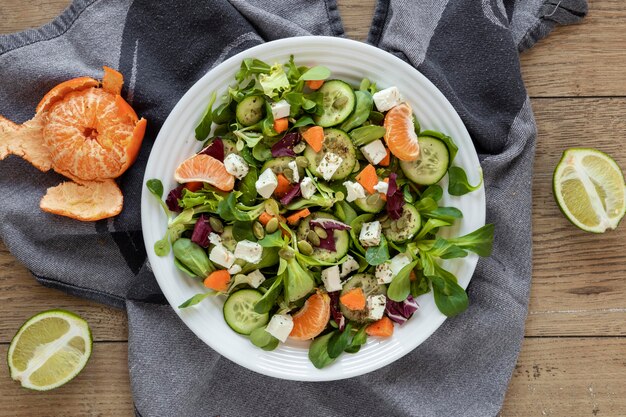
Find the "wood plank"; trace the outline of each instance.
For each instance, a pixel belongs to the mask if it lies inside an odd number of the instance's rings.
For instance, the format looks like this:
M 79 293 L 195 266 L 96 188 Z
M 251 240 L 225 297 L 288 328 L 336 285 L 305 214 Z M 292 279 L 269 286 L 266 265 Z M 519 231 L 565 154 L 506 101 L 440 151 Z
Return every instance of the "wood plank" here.
M 566 27 L 560 27 L 530 50 L 522 55 L 522 69 L 530 96 L 626 96 L 626 47 L 626 11 L 623 0 L 594 0 L 589 2 L 589 14 L 580 24 Z
M 130 388 L 127 359 L 127 343 L 96 343 L 89 362 L 80 374 L 76 378 L 60 388 L 46 392 L 37 392 L 21 388 L 19 384 L 10 378 L 6 365 L 0 366 L 0 392 L 3 399 L 0 403 L 0 415 L 18 417 L 59 416 L 134 416 Z M 3 344 L 0 348 L 0 356 L 6 357 L 8 346 Z
M 339 10 L 343 21 L 344 27 L 347 37 L 353 39 L 361 41 L 365 41 L 367 37 L 372 21 L 373 16 L 376 3 L 376 0 L 343 1 L 339 0 L 338 3 Z
M 3 16 L 0 20 L 0 34 L 5 33 L 9 33 L 26 29 L 38 27 L 47 23 L 59 14 L 70 4 L 70 0 L 21 0 L 17 1 L 13 0 L 5 1 L 0 1 L 0 16 Z
M 626 167 L 626 149 L 621 143 L 626 134 L 626 99 L 536 99 L 532 102 L 539 130 L 533 184 L 533 239 L 534 265 L 530 307 L 526 335 L 626 335 L 626 254 L 623 249 L 623 243 L 626 239 L 626 229 L 623 225 L 616 230 L 600 235 L 583 232 L 571 225 L 561 213 L 553 198 L 552 187 L 552 173 L 561 156 L 563 150 L 570 147 L 592 146 L 611 154 L 622 167 Z
M 0 241 L 0 313 L 2 317 L 0 324 L 0 343 L 8 343 L 22 324 L 30 317 L 37 313 L 47 309 L 60 308 L 72 311 L 82 316 L 89 324 L 92 330 L 94 339 L 98 341 L 127 341 L 127 325 L 125 311 L 105 306 L 101 304 L 68 295 L 58 290 L 47 288 L 39 284 L 25 267 L 10 254 L 4 244 Z
M 531 338 L 524 341 L 522 352 L 512 378 L 500 417 L 556 416 L 579 417 L 592 417 L 596 416 L 617 417 L 626 415 L 626 340 L 622 338 Z

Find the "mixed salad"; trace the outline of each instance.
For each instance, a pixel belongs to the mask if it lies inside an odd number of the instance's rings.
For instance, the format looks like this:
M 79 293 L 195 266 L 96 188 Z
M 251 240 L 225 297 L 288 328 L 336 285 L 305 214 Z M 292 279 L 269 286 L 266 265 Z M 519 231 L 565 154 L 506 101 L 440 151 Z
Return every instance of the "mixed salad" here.
M 469 185 L 464 169 L 452 165 L 458 149 L 450 137 L 440 132 L 423 130 L 396 86 L 380 90 L 367 78 L 357 86 L 332 77 L 328 67 L 296 65 L 293 55 L 287 63 L 270 65 L 258 59 L 246 59 L 217 107 L 215 92 L 195 132 L 198 140 L 204 142 L 202 150 L 181 163 L 174 174 L 179 185 L 168 193 L 163 202 L 164 189 L 159 179 L 148 180 L 147 187 L 159 200 L 169 219 L 166 235 L 154 245 L 157 255 L 164 256 L 172 252 L 176 267 L 209 289 L 184 302 L 179 308 L 188 308 L 211 296 L 224 297 L 223 313 L 226 323 L 261 349 L 272 350 L 287 339 L 312 340 L 308 357 L 318 369 L 330 364 L 343 352 L 356 353 L 369 337 L 388 337 L 419 310 L 415 298 L 432 290 L 437 307 L 447 316 L 457 315 L 468 307 L 468 297 L 454 275 L 442 267 L 437 260 L 465 257 L 470 251 L 482 256 L 490 256 L 494 226 L 489 224 L 465 236 L 446 239 L 436 235 L 440 228 L 451 226 L 464 215 L 457 208 L 439 206 L 444 192 L 438 182 L 448 173 L 450 195 L 462 195 L 480 187 Z

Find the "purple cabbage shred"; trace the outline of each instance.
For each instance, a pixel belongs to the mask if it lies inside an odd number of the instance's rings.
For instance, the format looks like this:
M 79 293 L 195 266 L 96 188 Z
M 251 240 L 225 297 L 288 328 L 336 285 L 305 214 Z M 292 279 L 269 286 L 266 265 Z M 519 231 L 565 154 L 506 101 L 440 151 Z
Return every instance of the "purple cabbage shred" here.
M 332 252 L 336 252 L 336 249 L 334 237 L 334 233 L 333 234 L 332 232 L 328 233 L 326 238 L 324 239 L 320 238 L 320 243 L 318 247 Z
M 296 184 L 289 190 L 285 196 L 280 199 L 280 203 L 283 205 L 287 205 L 295 198 L 301 195 L 301 190 L 299 182 L 298 184 Z
M 310 223 L 311 226 L 319 226 L 327 231 L 332 230 L 350 230 L 351 226 L 334 219 L 316 218 L 318 219 L 311 220 Z
M 166 204 L 170 211 L 175 212 L 181 212 L 182 208 L 179 205 L 179 199 L 182 199 L 182 190 L 184 189 L 184 185 L 179 185 L 179 186 L 171 190 L 168 195 L 166 199 Z
M 288 156 L 293 157 L 297 156 L 294 150 L 293 151 L 294 146 L 298 144 L 301 140 L 301 135 L 297 132 L 291 132 L 286 134 L 276 143 L 272 146 L 271 151 L 273 157 Z
M 209 221 L 209 217 L 202 214 L 197 220 L 194 227 L 191 239 L 193 242 L 205 248 L 209 247 L 209 235 L 212 231 Z
M 387 194 L 386 210 L 390 218 L 394 220 L 398 220 L 402 216 L 403 208 L 405 202 L 403 194 L 397 185 L 396 180 L 397 176 L 395 173 L 391 173 L 389 177 L 389 182 Z
M 341 312 L 339 307 L 339 303 L 340 291 L 328 292 L 331 301 L 330 306 L 331 315 L 333 319 L 337 324 L 340 331 L 344 330 L 346 322 L 345 318 Z
M 385 311 L 387 316 L 393 321 L 401 325 L 405 323 L 420 307 L 410 293 L 405 300 L 401 302 L 397 302 L 387 298 Z
M 224 163 L 225 154 L 224 156 L 224 146 L 223 142 L 221 138 L 217 137 L 205 148 L 198 153 L 208 155 Z

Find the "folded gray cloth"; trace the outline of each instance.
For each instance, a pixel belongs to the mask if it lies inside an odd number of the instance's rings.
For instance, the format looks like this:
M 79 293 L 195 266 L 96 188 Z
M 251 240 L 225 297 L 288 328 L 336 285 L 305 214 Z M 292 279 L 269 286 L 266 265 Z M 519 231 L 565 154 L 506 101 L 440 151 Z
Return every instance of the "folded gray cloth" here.
M 83 223 L 41 212 L 37 205 L 46 188 L 58 184 L 64 178 L 51 172 L 41 173 L 16 156 L 0 162 L 0 236 L 13 254 L 30 269 L 41 283 L 128 310 L 129 326 L 129 364 L 136 414 L 146 416 L 346 416 L 494 416 L 500 408 L 522 341 L 531 277 L 531 179 L 536 127 L 520 73 L 518 52 L 530 47 L 556 25 L 576 22 L 587 13 L 585 0 L 379 0 L 368 41 L 410 62 L 438 86 L 461 115 L 480 154 L 487 193 L 487 221 L 497 225 L 493 256 L 481 260 L 469 288 L 470 307 L 466 313 L 449 320 L 421 346 L 394 363 L 370 374 L 337 382 L 301 383 L 274 379 L 251 372 L 223 358 L 197 339 L 180 321 L 166 302 L 150 272 L 140 230 L 140 200 L 143 172 L 153 141 L 162 123 L 181 95 L 213 66 L 248 47 L 277 38 L 310 34 L 345 36 L 335 0 L 161 0 L 76 0 L 61 16 L 42 28 L 0 37 L 0 113 L 17 122 L 29 120 L 43 91 L 68 78 L 85 75 L 100 77 L 102 64 L 116 67 L 127 76 L 124 95 L 150 124 L 137 163 L 118 180 L 125 196 L 124 212 L 113 220 Z

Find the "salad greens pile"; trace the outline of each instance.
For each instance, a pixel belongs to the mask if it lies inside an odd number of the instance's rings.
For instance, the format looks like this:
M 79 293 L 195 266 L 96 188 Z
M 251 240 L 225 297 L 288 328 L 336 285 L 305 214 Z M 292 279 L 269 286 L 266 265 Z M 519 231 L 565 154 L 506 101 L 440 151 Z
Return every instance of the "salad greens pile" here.
M 213 95 L 194 133 L 203 144 L 202 150 L 185 162 L 209 163 L 235 177 L 234 187 L 228 187 L 210 172 L 184 177 L 176 171 L 178 186 L 165 195 L 160 179 L 148 180 L 147 187 L 159 201 L 169 220 L 165 236 L 153 246 L 158 256 L 167 256 L 171 250 L 176 267 L 188 276 L 203 282 L 208 291 L 196 295 L 179 306 L 186 309 L 211 296 L 225 296 L 224 317 L 230 327 L 264 350 L 272 350 L 287 339 L 312 340 L 308 358 L 318 369 L 330 364 L 344 352 L 356 354 L 369 337 L 390 337 L 395 324 L 402 325 L 419 309 L 415 298 L 432 291 L 438 309 L 448 317 L 462 313 L 468 306 L 468 297 L 454 275 L 441 266 L 440 260 L 466 257 L 470 251 L 484 257 L 491 254 L 494 227 L 490 223 L 464 236 L 443 239 L 437 232 L 462 220 L 463 214 L 458 208 L 441 206 L 444 192 L 438 182 L 448 174 L 448 194 L 459 196 L 478 189 L 481 185 L 470 185 L 462 168 L 452 165 L 458 150 L 452 138 L 438 131 L 422 131 L 415 115 L 409 122 L 413 127 L 406 140 L 419 142 L 419 156 L 413 160 L 399 159 L 388 144 L 386 115 L 393 107 L 406 105 L 396 86 L 381 90 L 366 78 L 357 87 L 341 80 L 330 80 L 331 72 L 324 66 L 297 66 L 292 55 L 287 63 L 270 65 L 258 59 L 245 59 L 223 97 Z

